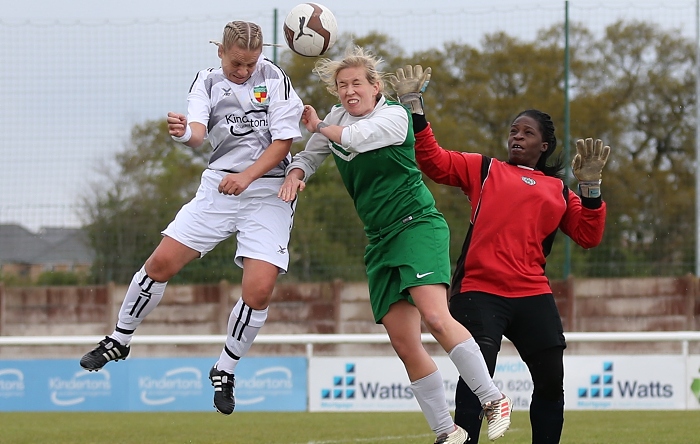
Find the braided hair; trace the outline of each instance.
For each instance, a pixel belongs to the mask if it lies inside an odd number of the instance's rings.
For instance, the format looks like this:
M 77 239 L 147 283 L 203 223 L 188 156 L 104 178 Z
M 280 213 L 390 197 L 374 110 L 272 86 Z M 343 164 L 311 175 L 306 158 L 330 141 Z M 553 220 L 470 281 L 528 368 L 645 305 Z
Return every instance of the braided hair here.
M 513 121 L 522 116 L 526 116 L 535 120 L 539 126 L 543 141 L 547 143 L 548 147 L 546 151 L 542 153 L 534 169 L 542 171 L 546 175 L 556 177 L 563 178 L 564 174 L 563 167 L 563 160 L 560 155 L 556 157 L 552 163 L 547 162 L 556 149 L 557 141 L 555 134 L 555 128 L 552 120 L 549 114 L 536 109 L 529 109 L 519 113 Z
M 262 50 L 263 44 L 263 38 L 262 31 L 259 25 L 251 22 L 241 21 L 232 21 L 227 23 L 223 31 L 222 42 L 214 41 L 210 42 L 227 50 L 234 46 L 242 49 L 251 51 Z

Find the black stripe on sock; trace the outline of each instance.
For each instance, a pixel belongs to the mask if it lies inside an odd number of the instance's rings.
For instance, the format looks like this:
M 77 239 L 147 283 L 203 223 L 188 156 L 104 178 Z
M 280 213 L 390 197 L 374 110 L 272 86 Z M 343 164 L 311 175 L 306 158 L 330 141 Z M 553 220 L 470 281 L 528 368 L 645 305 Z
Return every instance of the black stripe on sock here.
M 134 317 L 138 318 L 144 309 L 148 304 L 151 300 L 151 294 L 149 293 L 143 292 L 139 295 L 144 297 L 145 299 L 143 304 Z
M 149 292 L 155 281 L 152 279 L 147 275 L 145 275 L 143 280 L 142 281 L 139 285 L 144 291 Z
M 237 341 L 241 341 L 243 333 L 243 332 L 248 325 L 249 327 L 251 316 L 252 318 L 252 311 L 253 311 L 249 306 L 248 308 L 247 315 L 245 319 L 244 323 L 238 334 Z
M 243 302 L 242 304 L 242 308 L 237 318 L 231 333 L 232 337 L 236 340 L 240 341 L 242 336 L 243 331 L 245 327 L 249 325 L 252 314 L 252 309 Z M 245 312 L 245 320 L 242 320 Z
M 136 309 L 141 300 L 141 293 L 129 312 L 129 316 L 133 316 Z
M 224 349 L 228 356 L 235 360 L 240 360 L 240 357 L 236 355 L 226 346 L 224 346 Z

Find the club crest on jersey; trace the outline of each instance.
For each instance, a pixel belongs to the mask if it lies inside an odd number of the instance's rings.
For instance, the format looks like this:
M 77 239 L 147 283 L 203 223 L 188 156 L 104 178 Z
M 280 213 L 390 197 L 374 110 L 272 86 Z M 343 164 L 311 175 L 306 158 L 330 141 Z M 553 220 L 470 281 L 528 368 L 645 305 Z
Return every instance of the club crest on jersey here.
M 523 176 L 521 176 L 522 181 L 528 185 L 532 186 L 536 185 L 536 181 L 533 179 L 529 177 Z
M 268 100 L 268 93 L 266 85 L 260 85 L 253 88 L 253 100 L 254 104 L 267 104 Z

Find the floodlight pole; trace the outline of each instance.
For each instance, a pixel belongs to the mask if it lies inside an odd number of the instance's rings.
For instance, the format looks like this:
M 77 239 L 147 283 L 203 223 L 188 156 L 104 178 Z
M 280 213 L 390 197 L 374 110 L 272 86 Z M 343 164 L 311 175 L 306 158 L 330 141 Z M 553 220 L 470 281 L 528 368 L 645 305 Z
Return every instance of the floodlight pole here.
M 564 143 L 563 147 L 565 169 L 564 184 L 570 185 L 570 167 L 570 112 L 569 89 L 569 67 L 570 63 L 569 36 L 569 0 L 565 1 L 565 26 L 564 30 L 565 36 L 564 61 Z M 564 254 L 563 279 L 568 279 L 571 273 L 571 241 L 568 236 L 564 236 Z
M 695 163 L 695 175 L 696 179 L 695 188 L 696 245 L 695 258 L 695 277 L 700 276 L 700 0 L 696 0 L 696 58 L 695 62 L 696 66 L 696 104 L 696 121 L 695 144 L 695 152 L 696 156 Z
M 273 14 L 273 56 L 272 60 L 276 65 L 278 62 L 277 54 L 278 42 L 278 9 L 274 7 Z

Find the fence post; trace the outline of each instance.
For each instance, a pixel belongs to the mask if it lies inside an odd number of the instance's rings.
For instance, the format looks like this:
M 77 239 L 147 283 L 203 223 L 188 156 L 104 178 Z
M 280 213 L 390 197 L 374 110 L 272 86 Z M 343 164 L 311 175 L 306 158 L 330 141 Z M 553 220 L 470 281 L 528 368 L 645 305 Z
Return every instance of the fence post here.
M 230 283 L 226 280 L 221 280 L 218 285 L 219 299 L 219 305 L 218 316 L 216 321 L 217 332 L 227 332 L 228 319 L 232 308 L 229 302 L 230 294 Z
M 117 309 L 115 309 L 115 284 L 112 280 L 106 285 L 107 296 L 106 300 L 107 306 L 105 311 L 107 319 L 103 320 L 105 324 L 105 331 L 110 332 L 114 330 L 117 320 L 118 316 Z
M 0 336 L 2 335 L 4 331 L 5 317 L 5 287 L 3 282 L 0 282 Z
M 685 289 L 685 293 L 686 305 L 685 309 L 686 315 L 686 330 L 690 331 L 695 330 L 695 308 L 698 295 L 698 279 L 693 274 L 689 273 L 683 277 Z
M 342 279 L 336 279 L 331 282 L 331 290 L 333 294 L 333 301 L 335 308 L 335 312 L 334 333 L 338 334 L 344 332 L 343 325 L 343 309 L 342 298 L 341 294 L 343 289 L 344 283 Z
M 569 320 L 569 331 L 577 331 L 578 329 L 577 315 L 576 304 L 576 296 L 574 290 L 574 278 L 572 274 L 569 274 L 566 279 L 565 291 L 566 291 L 567 308 L 568 310 L 567 317 Z

